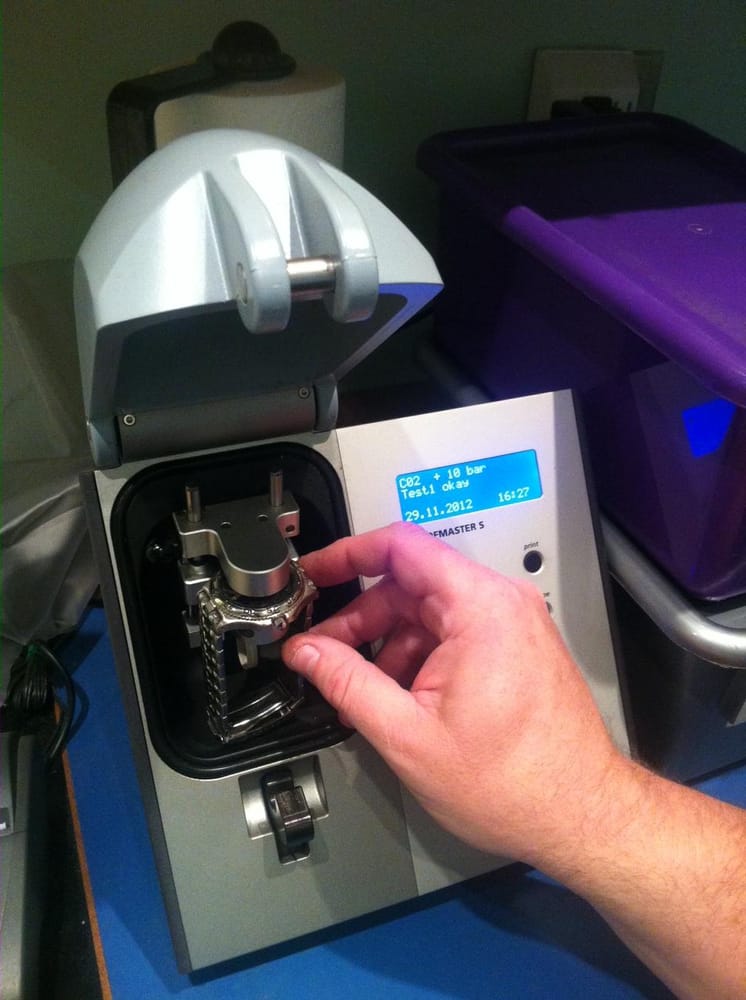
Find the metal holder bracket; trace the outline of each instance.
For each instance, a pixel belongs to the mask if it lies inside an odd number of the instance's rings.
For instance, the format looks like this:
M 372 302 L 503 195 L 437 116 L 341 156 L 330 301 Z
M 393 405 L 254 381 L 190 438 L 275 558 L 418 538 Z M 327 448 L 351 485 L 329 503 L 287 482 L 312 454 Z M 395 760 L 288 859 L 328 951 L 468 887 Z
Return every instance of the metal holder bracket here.
M 279 658 L 278 644 L 292 632 L 308 628 L 317 590 L 301 568 L 290 539 L 299 533 L 299 507 L 290 493 L 284 492 L 282 472 L 271 472 L 268 495 L 203 507 L 199 488 L 190 484 L 185 487 L 186 510 L 173 515 L 183 552 L 180 567 L 186 607 L 184 622 L 190 646 L 201 646 L 209 728 L 222 742 L 230 742 L 267 729 L 291 715 L 303 701 L 302 680 L 285 669 Z M 266 663 L 271 661 L 274 676 L 268 683 L 251 683 L 251 672 L 262 665 L 262 652 Z M 228 676 L 238 666 L 246 676 L 238 679 Z

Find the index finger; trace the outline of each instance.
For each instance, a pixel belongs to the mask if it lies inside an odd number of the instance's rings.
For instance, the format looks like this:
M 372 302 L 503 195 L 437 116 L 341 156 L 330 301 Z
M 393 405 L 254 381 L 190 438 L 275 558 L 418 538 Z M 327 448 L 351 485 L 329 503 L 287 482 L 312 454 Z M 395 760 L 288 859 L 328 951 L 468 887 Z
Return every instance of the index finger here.
M 342 538 L 323 549 L 304 556 L 301 561 L 305 570 L 317 586 L 324 587 L 346 582 L 360 576 L 373 578 L 389 574 L 408 594 L 417 598 L 440 595 L 449 598 L 473 588 L 475 565 L 448 545 L 437 540 L 421 527 L 397 521 L 392 525 L 356 536 Z

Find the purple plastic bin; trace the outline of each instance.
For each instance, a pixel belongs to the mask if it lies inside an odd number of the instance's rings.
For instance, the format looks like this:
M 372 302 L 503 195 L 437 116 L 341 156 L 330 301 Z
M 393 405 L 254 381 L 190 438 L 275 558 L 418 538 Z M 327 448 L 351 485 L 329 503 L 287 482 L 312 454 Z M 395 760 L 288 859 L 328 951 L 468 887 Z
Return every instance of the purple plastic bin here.
M 439 264 L 446 285 L 436 309 L 436 340 L 477 381 L 496 398 L 574 386 L 582 401 L 598 493 L 605 509 L 691 596 L 719 600 L 746 593 L 746 156 L 683 122 L 665 116 L 632 114 L 445 133 L 427 140 L 417 153 L 419 166 L 440 183 L 441 197 Z

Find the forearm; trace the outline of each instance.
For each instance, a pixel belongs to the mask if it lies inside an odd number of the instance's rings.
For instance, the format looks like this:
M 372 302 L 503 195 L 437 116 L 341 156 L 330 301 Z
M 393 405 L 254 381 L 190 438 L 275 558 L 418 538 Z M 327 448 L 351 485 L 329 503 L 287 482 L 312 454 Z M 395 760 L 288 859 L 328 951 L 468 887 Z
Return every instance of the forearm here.
M 672 990 L 682 997 L 735 998 L 746 997 L 746 812 L 665 780 L 632 763 L 620 761 L 571 842 L 559 845 L 540 866 L 588 900 L 605 918 L 625 942 Z

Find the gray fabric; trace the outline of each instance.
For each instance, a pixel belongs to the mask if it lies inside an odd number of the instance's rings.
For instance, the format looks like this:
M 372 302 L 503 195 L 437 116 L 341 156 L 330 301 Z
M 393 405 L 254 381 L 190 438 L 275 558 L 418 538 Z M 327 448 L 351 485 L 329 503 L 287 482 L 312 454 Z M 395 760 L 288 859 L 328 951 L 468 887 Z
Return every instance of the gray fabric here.
M 45 639 L 75 627 L 96 586 L 96 575 L 89 543 L 78 482 L 78 472 L 91 464 L 81 396 L 72 301 L 72 264 L 67 261 L 45 261 L 14 266 L 2 272 L 2 325 L 3 347 L 2 399 L 2 523 L 0 531 L 2 598 L 0 609 L 3 667 L 0 683 L 5 686 L 9 662 L 20 646 L 33 639 Z

